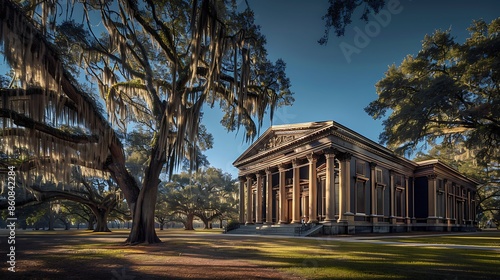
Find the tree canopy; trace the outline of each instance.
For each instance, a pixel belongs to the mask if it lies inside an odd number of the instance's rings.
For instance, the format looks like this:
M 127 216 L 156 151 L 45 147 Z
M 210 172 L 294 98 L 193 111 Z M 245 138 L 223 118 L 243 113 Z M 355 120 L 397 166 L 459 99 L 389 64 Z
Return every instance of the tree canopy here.
M 336 36 L 343 36 L 345 32 L 345 28 L 352 22 L 351 18 L 354 13 L 360 6 L 363 11 L 360 18 L 367 23 L 369 14 L 376 14 L 384 7 L 386 0 L 329 0 L 329 7 L 326 14 L 322 17 L 325 22 L 325 34 L 318 42 L 323 45 L 328 42 L 329 34 L 333 26 Z
M 378 99 L 370 103 L 364 110 L 373 118 L 380 119 L 390 114 L 383 122 L 384 130 L 380 136 L 380 141 L 402 154 L 416 151 L 422 143 L 433 145 L 440 143 L 452 144 L 458 142 L 463 142 L 466 148 L 477 152 L 476 159 L 483 163 L 499 162 L 500 156 L 499 146 L 500 130 L 500 17 L 488 24 L 482 20 L 474 21 L 469 29 L 470 35 L 463 44 L 455 41 L 450 30 L 444 31 L 438 30 L 434 34 L 425 36 L 421 49 L 417 55 L 408 55 L 399 66 L 394 65 L 390 66 L 383 79 L 376 84 Z
M 201 169 L 194 173 L 184 172 L 174 175 L 171 181 L 162 186 L 160 192 L 161 203 L 165 203 L 164 212 L 171 216 L 180 218 L 184 224 L 186 229 L 193 230 L 193 218 L 196 217 L 203 221 L 207 229 L 210 222 L 215 219 L 229 219 L 236 216 L 237 202 L 237 187 L 231 175 L 213 167 L 205 169 Z
M 113 1 L 74 1 L 73 6 L 64 1 L 41 2 L 37 1 L 2 1 L 0 5 L 0 41 L 3 45 L 3 55 L 14 71 L 16 90 L 4 89 L 0 114 L 3 124 L 3 138 L 9 140 L 8 147 L 23 146 L 32 149 L 33 172 L 42 171 L 47 178 L 56 171 L 65 175 L 63 165 L 76 165 L 106 172 L 115 180 L 126 198 L 134 219 L 134 225 L 129 238 L 129 243 L 160 242 L 154 231 L 154 208 L 161 174 L 165 169 L 170 175 L 186 158 L 191 162 L 195 162 L 199 140 L 199 131 L 203 106 L 218 106 L 224 113 L 221 123 L 229 130 L 244 129 L 246 141 L 256 136 L 264 118 L 269 115 L 272 119 L 274 110 L 280 106 L 290 105 L 293 101 L 290 82 L 285 73 L 285 63 L 281 60 L 274 62 L 268 61 L 265 46 L 266 40 L 253 20 L 253 12 L 249 9 L 239 9 L 235 1 L 181 1 L 149 1 L 117 0 Z M 123 136 L 132 125 L 146 128 L 152 135 L 142 181 L 138 183 L 126 168 Z M 76 10 L 83 18 L 78 22 L 70 16 Z M 77 79 L 77 73 L 85 73 L 86 82 Z M 105 103 L 105 112 L 99 107 Z

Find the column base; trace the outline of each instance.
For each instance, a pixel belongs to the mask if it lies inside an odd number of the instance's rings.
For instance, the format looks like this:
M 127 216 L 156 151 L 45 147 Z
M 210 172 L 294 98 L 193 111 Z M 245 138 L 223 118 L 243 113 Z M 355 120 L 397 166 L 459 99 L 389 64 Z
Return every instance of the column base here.
M 252 222 L 246 222 L 245 225 L 254 225 L 254 223 Z

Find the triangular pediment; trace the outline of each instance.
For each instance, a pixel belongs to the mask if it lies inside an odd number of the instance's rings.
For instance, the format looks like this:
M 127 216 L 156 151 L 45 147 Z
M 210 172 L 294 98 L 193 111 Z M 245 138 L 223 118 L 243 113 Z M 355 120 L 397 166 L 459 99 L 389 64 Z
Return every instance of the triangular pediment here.
M 273 126 L 268 129 L 233 163 L 235 165 L 259 154 L 267 153 L 269 151 L 285 146 L 289 145 L 294 142 L 328 126 L 332 125 L 332 121 L 326 121 L 324 122 L 315 122 Z

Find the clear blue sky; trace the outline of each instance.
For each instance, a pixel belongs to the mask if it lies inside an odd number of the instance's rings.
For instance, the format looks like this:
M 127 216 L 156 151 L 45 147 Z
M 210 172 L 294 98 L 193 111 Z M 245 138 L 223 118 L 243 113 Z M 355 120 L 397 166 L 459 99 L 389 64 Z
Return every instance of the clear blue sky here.
M 496 0 L 457 1 L 447 0 L 386 0 L 387 3 L 394 3 L 393 14 L 387 6 L 382 13 L 390 13 L 390 18 L 386 17 L 381 22 L 370 15 L 368 24 L 359 19 L 360 11 L 353 15 L 353 22 L 347 28 L 344 37 L 337 38 L 332 31 L 328 45 L 322 46 L 316 43 L 324 33 L 324 22 L 322 18 L 328 7 L 328 0 L 247 0 L 250 6 L 255 12 L 256 23 L 260 25 L 262 33 L 267 37 L 267 46 L 269 57 L 272 61 L 282 58 L 287 64 L 287 74 L 291 81 L 295 99 L 293 106 L 279 109 L 275 115 L 273 125 L 330 120 L 338 122 L 377 142 L 382 129 L 381 121 L 375 121 L 362 110 L 372 101 L 376 99 L 375 83 L 382 78 L 389 65 L 394 64 L 399 65 L 404 57 L 409 54 L 415 54 L 421 49 L 421 42 L 425 35 L 433 33 L 436 29 L 449 30 L 462 43 L 468 35 L 466 29 L 474 19 L 484 19 L 487 23 L 500 15 L 500 1 Z M 244 133 L 229 133 L 219 124 L 223 114 L 217 109 L 205 108 L 203 122 L 214 137 L 214 148 L 206 152 L 211 165 L 237 176 L 237 170 L 231 164 L 250 144 L 243 141 Z M 346 56 L 340 46 L 356 48 L 356 52 Z M 271 124 L 267 118 L 260 132 L 265 132 Z M 368 41 L 359 40 L 359 30 L 368 37 Z M 245 0 L 239 0 L 238 5 L 245 5 Z M 3 61 L 0 61 L 0 69 L 5 73 L 2 67 Z
M 345 36 L 338 38 L 332 33 L 327 46 L 321 46 L 316 42 L 324 33 L 324 23 L 321 17 L 327 12 L 328 0 L 316 1 L 282 0 L 248 0 L 250 7 L 254 10 L 257 24 L 261 25 L 261 31 L 267 38 L 268 57 L 273 61 L 281 57 L 287 64 L 287 74 L 291 81 L 295 99 L 293 106 L 279 109 L 272 124 L 283 124 L 331 120 L 338 122 L 377 142 L 382 129 L 381 121 L 375 121 L 362 110 L 372 101 L 376 99 L 375 83 L 382 78 L 389 65 L 394 64 L 399 65 L 407 54 L 416 54 L 421 48 L 421 42 L 425 35 L 433 33 L 437 29 L 447 30 L 451 27 L 451 32 L 458 42 L 463 42 L 468 36 L 467 27 L 476 19 L 484 19 L 487 23 L 500 16 L 500 1 L 496 0 L 461 1 L 423 0 L 407 0 L 393 1 L 396 5 L 390 18 L 386 17 L 382 24 L 371 16 L 369 18 L 370 25 L 368 31 L 366 22 L 359 20 L 360 13 L 354 15 L 352 24 L 346 29 Z M 231 164 L 251 143 L 243 143 L 243 133 L 227 133 L 219 122 L 223 115 L 215 108 L 205 110 L 204 123 L 214 136 L 214 148 L 206 153 L 211 165 L 237 176 L 237 170 Z M 355 47 L 357 52 L 346 56 L 340 47 Z M 355 40 L 360 29 L 368 37 L 370 41 Z M 261 133 L 267 130 L 272 123 L 266 121 L 261 129 Z M 239 5 L 244 5 L 246 1 L 239 1 Z M 387 6 L 385 12 L 390 13 Z

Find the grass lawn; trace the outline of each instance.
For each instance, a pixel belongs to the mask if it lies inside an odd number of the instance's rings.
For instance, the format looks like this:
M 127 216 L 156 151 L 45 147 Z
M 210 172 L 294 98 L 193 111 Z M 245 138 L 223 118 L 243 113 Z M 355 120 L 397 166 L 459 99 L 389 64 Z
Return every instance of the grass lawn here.
M 182 279 L 500 279 L 500 232 L 390 239 L 383 241 L 400 242 L 387 244 L 368 241 L 356 242 L 350 238 L 340 239 L 319 238 L 315 239 L 295 238 L 242 237 L 220 234 L 219 230 L 201 231 L 167 230 L 158 232 L 164 243 L 148 246 L 124 246 L 127 230 L 118 230 L 112 233 L 96 234 L 85 231 L 26 232 L 18 231 L 16 238 L 16 273 L 8 272 L 4 254 L 0 274 L 2 279 Z M 431 246 L 435 244 L 476 245 L 490 250 L 462 249 Z M 0 231 L 1 247 L 4 252 L 6 236 Z M 423 246 L 414 246 L 414 242 L 428 244 Z
M 384 238 L 383 241 L 390 241 L 410 243 L 442 244 L 465 245 L 475 246 L 496 247 L 500 248 L 500 234 L 496 231 L 486 231 L 484 232 L 468 234 L 461 234 L 435 237 L 436 236 L 424 236 L 413 238 Z

